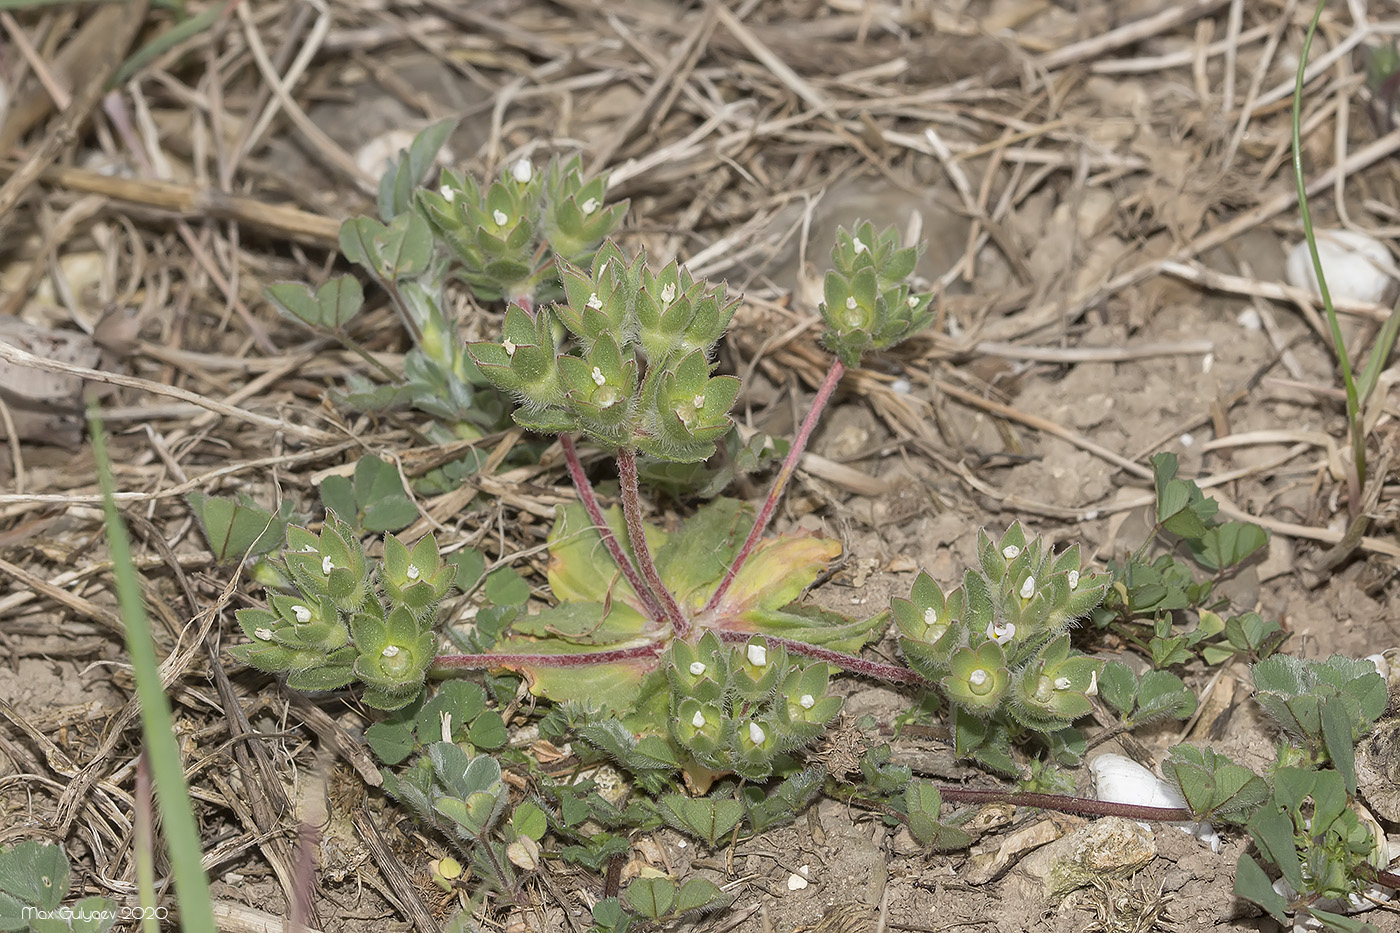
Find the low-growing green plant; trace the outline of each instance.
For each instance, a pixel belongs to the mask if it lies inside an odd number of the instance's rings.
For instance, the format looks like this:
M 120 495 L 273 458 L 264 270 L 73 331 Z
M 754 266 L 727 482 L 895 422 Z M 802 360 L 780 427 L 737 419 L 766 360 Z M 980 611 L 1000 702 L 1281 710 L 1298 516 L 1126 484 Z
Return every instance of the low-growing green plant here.
M 181 929 L 187 933 L 214 933 L 215 927 L 207 875 L 202 864 L 202 848 L 177 741 L 170 703 L 162 682 L 154 644 L 126 529 L 116 506 L 114 481 L 102 422 L 93 409 L 88 419 L 97 474 L 103 497 L 107 543 L 111 555 L 116 592 L 141 711 L 142 736 L 156 790 L 180 912 Z M 143 905 L 154 912 L 156 904 Z
M 480 303 L 502 299 L 524 309 L 557 295 L 556 262 L 586 263 L 624 218 L 628 203 L 604 204 L 607 176 L 585 178 L 579 159 L 553 160 L 540 172 L 525 158 L 505 168 L 499 179 L 484 188 L 468 175 L 449 169 L 441 170 L 436 191 L 419 187 L 456 124 L 446 120 L 428 127 L 388 166 L 380 182 L 377 201 L 378 219 L 361 216 L 344 221 L 339 236 L 342 255 L 365 271 L 388 296 L 413 344 L 398 373 L 381 363 L 352 338 L 348 329 L 365 305 L 364 291 L 356 277 L 342 274 L 331 278 L 314 290 L 301 283 L 277 283 L 265 290 L 269 301 L 291 319 L 338 340 L 357 353 L 385 380 L 378 383 L 352 373 L 343 402 L 368 411 L 410 406 L 434 418 L 425 433 L 433 441 L 478 437 L 500 424 L 507 408 L 459 339 L 460 285 Z
M 1299 211 L 1345 395 L 1347 424 L 1351 458 L 1347 476 L 1349 516 L 1359 535 L 1370 521 L 1361 511 L 1367 483 L 1367 431 L 1363 410 L 1376 388 L 1400 334 L 1400 315 L 1390 314 L 1377 334 L 1364 367 L 1359 376 L 1355 374 L 1324 272 L 1313 227 L 1303 160 L 1302 133 L 1302 107 L 1305 73 L 1312 42 L 1327 1 L 1317 0 L 1313 17 L 1306 32 L 1296 71 L 1291 120 L 1291 149 Z M 1389 53 L 1374 54 L 1367 68 L 1369 78 L 1377 80 L 1386 123 L 1391 122 L 1390 103 L 1394 95 L 1392 76 L 1395 59 L 1392 47 Z
M 72 904 L 65 904 L 72 881 L 70 864 L 61 847 L 48 843 L 29 841 L 0 849 L 0 931 L 29 931 L 33 933 L 105 933 L 114 926 L 118 915 L 115 903 L 105 897 L 85 897 Z
M 1145 542 L 1126 560 L 1109 562 L 1106 598 L 1090 615 L 1100 628 L 1111 628 L 1149 657 L 1155 670 L 1181 667 L 1198 658 L 1215 665 L 1237 657 L 1252 661 L 1266 658 L 1281 647 L 1287 635 L 1276 621 L 1266 620 L 1253 611 L 1220 615 L 1227 603 L 1214 595 L 1217 584 L 1245 564 L 1268 543 L 1268 532 L 1254 523 L 1218 520 L 1217 505 L 1192 482 L 1178 478 L 1178 461 L 1174 454 L 1164 453 L 1152 457 L 1156 494 L 1154 524 Z M 1172 552 L 1153 555 L 1150 548 L 1166 540 L 1190 556 L 1189 560 Z M 1177 616 L 1195 614 L 1196 625 L 1188 628 Z M 1150 624 L 1150 635 L 1143 632 L 1144 624 Z
M 361 542 L 379 483 L 404 492 L 383 462 L 330 495 L 356 523 L 329 509 L 319 533 L 291 524 L 267 607 L 238 611 L 247 642 L 234 655 L 300 689 L 327 690 L 360 684 L 363 702 L 388 713 L 366 736 L 386 767 L 413 759 L 406 771 L 386 772 L 385 787 L 458 845 L 500 899 L 517 903 L 540 859 L 561 858 L 602 872 L 628 851 L 627 832 L 667 825 L 713 846 L 781 823 L 824 792 L 873 809 L 933 850 L 967 846 L 969 811 L 943 813 L 945 804 L 991 801 L 1147 819 L 1208 820 L 1248 827 L 1265 861 L 1278 865 L 1278 833 L 1255 833 L 1286 769 L 1341 776 L 1344 795 L 1356 791 L 1346 750 L 1373 717 L 1375 675 L 1339 662 L 1297 666 L 1275 657 L 1280 631 L 1253 613 L 1219 616 L 1212 587 L 1268 540 L 1257 526 L 1216 520 L 1216 505 L 1164 455 L 1154 459 L 1157 499 L 1154 534 L 1130 560 L 1104 574 L 1083 568 L 1077 545 L 1057 552 L 1016 523 L 999 538 L 978 535 L 978 565 L 947 591 L 925 573 L 890 607 L 903 664 L 872 660 L 859 652 L 891 626 L 889 613 L 853 619 L 799 602 L 841 549 L 817 535 L 765 534 L 789 479 L 841 375 L 866 353 L 892 348 L 930 322 L 930 298 L 907 283 L 919 250 L 868 224 L 839 233 L 820 311 L 833 360 L 760 509 L 721 497 L 668 528 L 646 522 L 641 493 L 642 457 L 658 465 L 701 464 L 728 438 L 740 380 L 715 372 L 715 350 L 739 302 L 672 262 L 658 271 L 603 236 L 622 216 L 602 209 L 603 189 L 556 165 L 540 178 L 517 164 L 488 189 L 448 172 L 438 193 L 413 191 L 428 145 L 413 147 L 380 194 L 383 223 L 355 223 L 349 256 L 367 266 L 391 294 L 428 268 L 414 257 L 444 254 L 476 293 L 507 299 L 501 339 L 459 345 L 454 330 L 419 308 L 406 315 L 425 360 L 517 403 L 516 424 L 558 438 L 580 502 L 561 507 L 547 543 L 549 606 L 529 612 L 530 585 L 505 566 L 486 575 L 484 558 L 468 550 L 445 562 L 431 535 L 411 546 L 388 534 L 379 560 Z M 1088 746 L 1075 724 L 1094 711 L 1118 731 L 1195 711 L 1196 697 L 1172 668 L 1239 657 L 1255 660 L 1261 705 L 1285 724 L 1279 771 L 1260 777 L 1206 749 L 1177 748 L 1166 768 L 1189 806 L 1161 808 L 1057 796 L 1052 765 L 1078 765 Z M 838 669 L 905 687 L 924 709 L 945 706 L 957 754 L 1004 775 L 1023 776 L 1027 750 L 1038 757 L 1024 792 L 938 787 L 914 778 L 878 744 L 848 766 L 858 782 L 843 787 L 821 757 L 808 754 L 842 708 L 829 680 Z M 514 676 L 551 705 L 539 724 L 541 737 L 573 741 L 586 762 L 620 764 L 637 793 L 619 804 L 594 780 L 561 781 L 511 744 L 499 707 Z M 708 881 L 644 878 L 608 891 L 593 912 L 599 930 L 683 918 L 725 901 Z M 1087 615 L 1130 635 L 1150 619 L 1152 636 L 1133 639 L 1154 664 L 1146 673 L 1074 648 L 1071 628 Z M 1326 886 L 1295 884 L 1289 910 L 1309 909 L 1341 884 L 1387 878 L 1336 849 Z M 617 463 L 620 505 L 605 509 L 581 464 L 578 437 L 611 451 Z M 440 605 L 454 587 L 482 593 L 472 624 L 438 631 Z M 534 792 L 513 805 L 501 763 L 525 770 Z M 1192 557 L 1148 557 L 1155 541 L 1171 542 Z M 428 696 L 428 680 L 472 673 L 484 686 L 450 680 Z M 1173 611 L 1198 610 L 1196 628 L 1179 630 Z M 550 269 L 557 278 L 557 301 L 536 303 L 549 288 Z M 1349 825 L 1340 827 L 1347 847 L 1361 844 Z M 439 653 L 445 637 L 460 653 Z

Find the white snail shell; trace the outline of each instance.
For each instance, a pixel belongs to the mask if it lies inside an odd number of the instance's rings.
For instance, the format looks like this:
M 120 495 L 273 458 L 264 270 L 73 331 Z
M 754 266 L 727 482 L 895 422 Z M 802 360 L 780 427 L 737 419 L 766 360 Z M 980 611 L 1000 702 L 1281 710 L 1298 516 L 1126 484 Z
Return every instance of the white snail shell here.
M 1126 757 L 1114 754 L 1102 754 L 1089 763 L 1098 800 L 1142 806 L 1168 808 L 1186 808 L 1187 803 L 1177 789 L 1145 767 Z M 1178 822 L 1173 825 L 1210 845 L 1213 851 L 1219 852 L 1221 841 L 1209 822 Z

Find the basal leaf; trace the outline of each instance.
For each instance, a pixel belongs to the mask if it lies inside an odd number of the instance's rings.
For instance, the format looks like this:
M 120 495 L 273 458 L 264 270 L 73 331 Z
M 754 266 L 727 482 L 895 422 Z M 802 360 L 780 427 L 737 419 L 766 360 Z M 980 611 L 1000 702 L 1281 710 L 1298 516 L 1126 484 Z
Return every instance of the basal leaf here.
M 534 615 L 518 617 L 511 626 L 514 632 L 539 638 L 555 637 L 570 643 L 593 646 L 626 642 L 644 633 L 648 619 L 626 604 L 615 602 L 610 606 L 594 603 L 565 603 L 545 609 Z
M 755 548 L 716 610 L 716 617 L 721 620 L 738 617 L 753 611 L 780 609 L 795 600 L 842 551 L 840 541 L 804 535 L 769 538 Z M 709 592 L 695 594 L 704 598 L 691 600 L 698 609 L 708 598 Z
M 586 702 L 593 706 L 604 705 L 617 712 L 627 712 L 637 704 L 646 675 L 657 667 L 658 658 L 655 654 L 638 658 L 601 664 L 583 664 L 561 667 L 532 664 L 528 661 L 505 659 L 500 667 L 525 675 L 532 693 L 560 703 L 574 701 Z M 580 654 L 600 650 L 595 648 L 583 650 L 572 648 L 562 641 L 540 640 L 512 636 L 498 641 L 492 651 L 504 655 L 519 653 L 561 655 Z
M 644 607 L 633 588 L 621 574 L 581 504 L 571 504 L 559 508 L 556 522 L 549 539 L 550 551 L 548 578 L 552 592 L 560 602 L 623 603 L 640 613 L 644 613 Z M 620 509 L 613 508 L 605 512 L 606 521 L 627 555 L 631 555 Z M 650 550 L 656 555 L 664 546 L 668 537 L 663 531 L 647 526 L 647 539 Z
M 699 608 L 713 591 L 725 570 L 731 563 L 752 523 L 753 510 L 738 500 L 723 498 L 709 503 L 687 520 L 655 555 L 658 571 L 682 605 Z

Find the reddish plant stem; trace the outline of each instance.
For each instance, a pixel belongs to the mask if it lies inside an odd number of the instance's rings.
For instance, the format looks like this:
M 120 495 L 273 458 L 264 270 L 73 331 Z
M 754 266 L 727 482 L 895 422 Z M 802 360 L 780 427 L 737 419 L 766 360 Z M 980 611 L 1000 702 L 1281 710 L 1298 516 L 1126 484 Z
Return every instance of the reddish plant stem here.
M 984 790 L 936 785 L 943 800 L 958 803 L 1002 803 L 1070 813 L 1098 816 L 1117 816 L 1137 820 L 1167 822 L 1195 821 L 1195 815 L 1187 808 L 1163 808 L 1096 800 L 1078 797 L 1048 794 L 1011 792 L 999 790 Z
M 845 371 L 844 365 L 838 359 L 834 359 L 818 391 L 746 541 L 704 609 L 705 614 L 712 611 L 723 599 L 737 575 L 761 539 L 775 513 L 777 505 L 818 422 L 821 414 Z
M 650 589 L 643 581 L 634 563 L 626 553 L 607 521 L 594 490 L 583 469 L 575 443 L 570 435 L 560 434 L 559 438 L 571 479 L 579 495 L 580 500 L 591 521 L 598 530 L 603 543 L 622 573 L 644 604 L 648 616 L 655 622 L 661 622 L 665 616 L 660 604 Z
M 1375 870 L 1373 880 L 1376 883 L 1391 888 L 1400 889 L 1400 873 L 1393 872 L 1382 870 Z
M 635 450 L 622 446 L 617 453 L 623 508 L 632 549 L 643 576 L 661 604 L 664 616 L 671 624 L 677 636 L 685 638 L 689 631 L 689 620 L 682 612 L 673 595 L 660 578 L 645 538 L 645 527 L 643 522 Z
M 444 670 L 510 668 L 521 666 L 558 668 L 579 667 L 623 661 L 641 660 L 659 657 L 665 647 L 656 641 L 627 648 L 576 654 L 491 653 L 464 655 L 440 655 L 434 658 L 433 669 Z
M 764 634 L 764 638 L 770 643 L 780 645 L 790 653 L 830 663 L 850 672 L 889 682 L 931 686 L 933 685 L 909 668 L 865 659 L 860 657 L 806 643 Z M 733 644 L 746 642 L 751 638 L 762 633 L 712 629 L 713 633 L 723 642 Z

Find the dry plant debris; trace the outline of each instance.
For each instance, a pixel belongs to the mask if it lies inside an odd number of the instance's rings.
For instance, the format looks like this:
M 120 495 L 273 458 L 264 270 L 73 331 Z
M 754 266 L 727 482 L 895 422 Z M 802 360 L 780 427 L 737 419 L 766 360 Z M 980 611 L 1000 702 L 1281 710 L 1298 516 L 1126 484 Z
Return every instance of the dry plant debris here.
M 419 501 L 419 532 L 483 547 L 522 570 L 534 567 L 555 506 L 571 496 L 558 456 L 499 472 L 519 434 L 426 445 L 412 415 L 357 416 L 327 398 L 361 360 L 282 321 L 260 297 L 273 280 L 324 281 L 340 219 L 370 209 L 376 169 L 355 159 L 367 145 L 449 115 L 463 118 L 449 145 L 459 165 L 480 175 L 519 158 L 579 150 L 644 220 L 625 239 L 745 292 L 725 367 L 754 376 L 736 411 L 744 425 L 780 435 L 793 427 L 793 397 L 818 385 L 824 366 L 813 351 L 814 259 L 837 225 L 862 217 L 916 231 L 931 244 L 919 270 L 940 291 L 940 320 L 918 348 L 852 373 L 785 520 L 839 528 L 853 550 L 881 562 L 859 597 L 874 600 L 907 585 L 909 569 L 962 566 L 976 527 L 1027 519 L 1049 534 L 1098 544 L 1101 559 L 1135 539 L 1151 453 L 1170 448 L 1223 506 L 1279 533 L 1269 560 L 1233 585 L 1287 623 L 1303 653 L 1363 655 L 1395 643 L 1395 476 L 1382 468 L 1367 499 L 1368 535 L 1347 536 L 1337 450 L 1343 428 L 1328 348 L 1312 297 L 1281 284 L 1285 249 L 1296 240 L 1286 107 L 1307 10 L 1290 0 L 815 2 L 488 2 L 190 3 L 207 27 L 162 50 L 114 90 L 106 79 L 145 42 L 179 21 L 167 5 L 38 5 L 0 15 L 8 43 L 0 171 L 0 427 L 0 844 L 37 836 L 66 842 L 85 891 L 123 897 L 133 893 L 134 713 L 101 540 L 91 457 L 74 430 L 78 381 L 99 389 L 119 457 L 118 488 L 144 546 L 139 554 L 206 837 L 206 857 L 229 929 L 272 929 L 294 895 L 299 809 L 308 783 L 325 793 L 320 752 L 374 775 L 352 750 L 365 719 L 344 697 L 313 706 L 238 670 L 217 650 L 250 586 L 210 560 L 183 500 L 191 490 L 314 504 L 318 482 L 372 451 L 415 477 L 475 446 L 490 457 L 473 485 Z M 827 929 L 822 909 L 848 872 L 885 872 L 881 929 L 946 929 L 1077 929 L 1084 916 L 1033 915 L 999 888 L 958 889 L 956 856 L 922 857 L 851 813 L 822 809 L 832 845 L 788 838 L 829 863 L 806 891 L 764 895 L 775 860 L 742 847 L 728 856 L 746 899 L 710 929 Z M 1400 232 L 1393 99 L 1367 85 L 1361 52 L 1400 31 L 1394 4 L 1332 4 L 1310 67 L 1303 131 L 1316 211 L 1384 238 Z M 329 824 L 352 817 L 363 849 L 322 856 L 312 923 L 329 932 L 404 922 L 433 931 L 440 893 L 426 881 L 427 842 L 381 814 L 383 797 L 330 794 Z M 1164 873 L 1148 908 L 1103 891 L 1097 928 L 1147 930 L 1165 921 L 1244 931 L 1215 868 L 1194 855 Z M 558 877 L 511 929 L 563 928 L 596 879 Z M 1392 465 L 1397 435 L 1391 371 L 1366 416 L 1377 461 Z M 360 319 L 357 337 L 391 366 L 406 347 L 392 313 L 382 305 Z M 1347 340 L 1363 348 L 1389 307 L 1350 305 Z M 465 337 L 497 332 L 489 310 L 469 309 Z M 1239 733 L 1240 755 L 1269 738 Z

